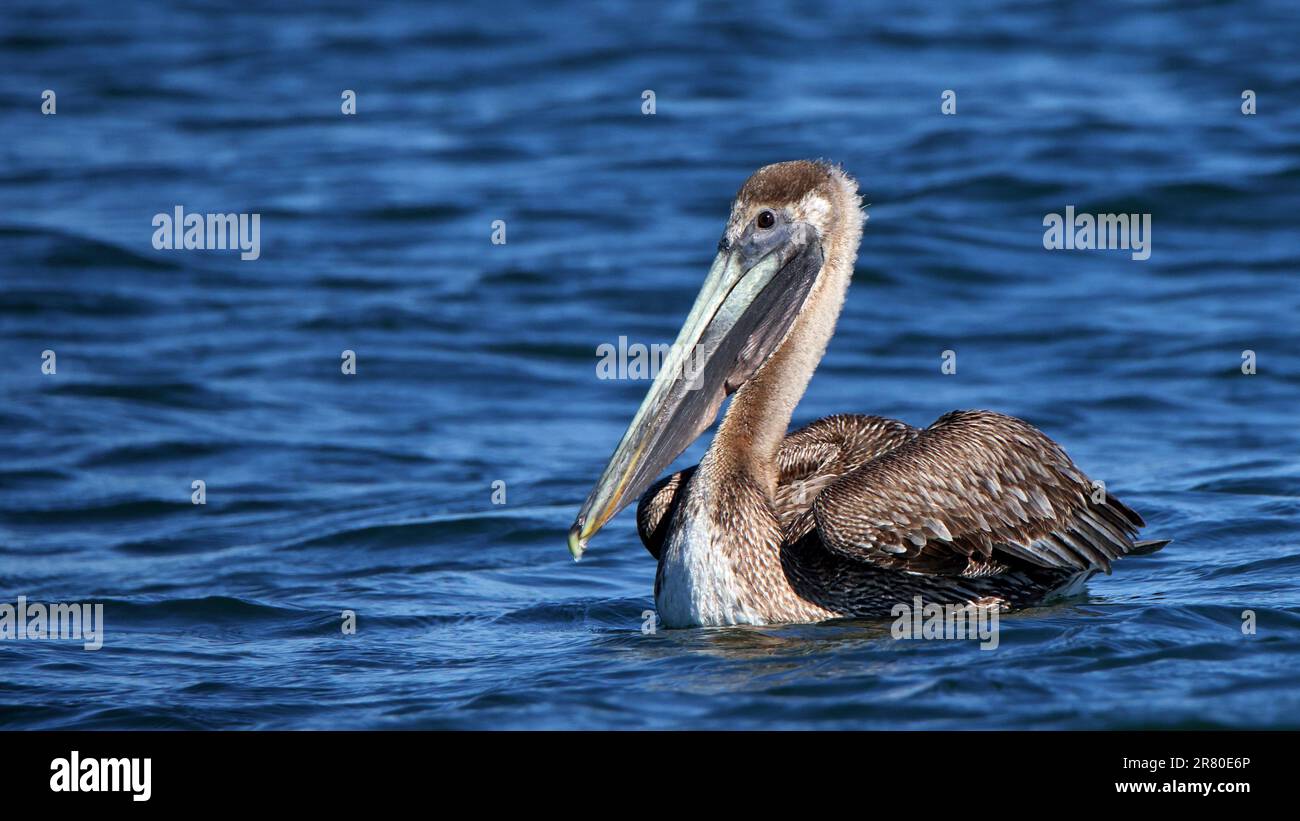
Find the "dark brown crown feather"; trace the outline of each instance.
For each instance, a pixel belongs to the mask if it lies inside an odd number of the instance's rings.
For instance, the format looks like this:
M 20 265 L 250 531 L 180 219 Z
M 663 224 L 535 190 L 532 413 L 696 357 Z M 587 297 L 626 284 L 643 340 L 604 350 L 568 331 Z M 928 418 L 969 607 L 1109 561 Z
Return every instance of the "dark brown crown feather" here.
M 824 161 L 796 160 L 767 165 L 752 174 L 738 192 L 736 199 L 743 202 L 781 205 L 797 202 L 810 192 L 830 181 L 836 167 Z

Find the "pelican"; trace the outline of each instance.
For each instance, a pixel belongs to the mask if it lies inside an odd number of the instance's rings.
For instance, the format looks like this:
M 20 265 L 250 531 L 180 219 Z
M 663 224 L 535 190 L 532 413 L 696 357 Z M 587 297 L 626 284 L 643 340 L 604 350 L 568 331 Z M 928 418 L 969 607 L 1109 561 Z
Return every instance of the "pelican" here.
M 1054 441 L 1023 420 L 985 410 L 951 411 L 924 429 L 873 415 L 833 415 L 788 433 L 792 415 L 826 349 L 845 298 L 865 222 L 855 181 L 838 167 L 821 161 L 791 161 L 761 167 L 739 190 L 711 269 L 674 345 L 568 534 L 569 552 L 578 561 L 595 533 L 635 498 L 639 537 L 658 563 L 654 596 L 664 627 L 811 623 L 835 618 L 885 618 L 900 601 L 1017 609 L 1077 591 L 1088 578 L 1125 556 L 1155 552 L 1167 541 L 1135 541 L 1143 518 L 1087 478 Z M 655 480 L 714 421 L 726 397 L 735 394 L 700 464 Z

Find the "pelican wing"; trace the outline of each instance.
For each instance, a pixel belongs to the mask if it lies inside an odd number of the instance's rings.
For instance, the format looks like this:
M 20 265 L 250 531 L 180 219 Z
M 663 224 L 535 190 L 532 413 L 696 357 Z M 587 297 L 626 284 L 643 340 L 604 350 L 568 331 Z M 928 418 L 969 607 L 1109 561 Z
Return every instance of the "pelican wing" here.
M 897 420 L 867 415 L 839 414 L 819 419 L 787 435 L 778 454 L 779 475 L 775 501 L 776 512 L 783 526 L 790 528 L 797 519 L 808 511 L 816 497 L 834 482 L 860 468 L 868 462 L 894 449 L 918 435 L 920 430 Z
M 843 557 L 885 568 L 941 575 L 981 575 L 1005 569 L 1007 560 L 1019 560 L 1047 568 L 1109 570 L 1111 561 L 1135 550 L 1134 536 L 1144 524 L 1140 517 L 1112 496 L 1094 500 L 1096 490 L 1060 447 L 1027 422 L 987 411 L 960 411 L 946 414 L 928 428 L 835 479 L 818 494 L 793 529 L 815 530 L 826 549 Z
M 675 509 L 680 500 L 682 491 L 695 471 L 697 466 L 692 466 L 662 478 L 652 485 L 643 495 L 639 501 L 637 509 L 637 523 L 638 533 L 645 547 L 656 560 L 660 559 L 664 540 Z
M 785 436 L 778 457 L 779 474 L 775 503 L 776 512 L 783 527 L 792 528 L 800 517 L 806 515 L 817 495 L 837 480 L 918 435 L 920 430 L 902 422 L 877 416 L 842 414 L 822 418 Z M 640 499 L 637 510 L 638 533 L 645 547 L 656 559 L 660 558 L 664 537 L 683 490 L 697 467 L 693 466 L 663 478 L 651 486 Z

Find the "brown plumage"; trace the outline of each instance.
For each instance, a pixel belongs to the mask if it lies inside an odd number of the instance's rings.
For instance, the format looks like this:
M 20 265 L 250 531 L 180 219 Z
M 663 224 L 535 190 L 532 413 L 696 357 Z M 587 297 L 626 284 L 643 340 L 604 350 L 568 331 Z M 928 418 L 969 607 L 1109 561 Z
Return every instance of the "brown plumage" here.
M 787 435 L 790 418 L 832 333 L 851 274 L 864 220 L 854 182 L 838 168 L 823 163 L 793 162 L 761 168 L 738 192 L 715 265 L 679 341 L 693 341 L 713 356 L 704 389 L 720 391 L 711 402 L 689 400 L 670 383 L 655 384 L 570 533 L 570 547 L 578 557 L 591 534 L 638 493 L 637 527 L 643 542 L 659 563 L 655 590 L 660 617 L 669 626 L 816 621 L 835 617 L 886 617 L 894 605 L 920 596 L 926 603 L 1025 606 L 1077 585 L 1123 556 L 1154 551 L 1166 543 L 1135 541 L 1143 519 L 1087 478 L 1052 440 L 1023 420 L 987 411 L 955 411 L 922 429 L 872 415 L 827 416 Z M 736 394 L 702 462 L 649 485 L 654 473 L 676 457 L 716 414 L 723 392 Z M 759 297 L 745 291 L 746 278 L 768 277 L 751 288 Z M 738 330 L 747 334 L 744 344 L 725 344 Z M 645 431 L 674 432 L 654 440 Z
M 1019 608 L 1098 571 L 1110 572 L 1111 562 L 1127 554 L 1152 552 L 1166 543 L 1133 540 L 1144 520 L 1120 501 L 1092 484 L 1053 441 L 1022 420 L 988 411 L 954 411 L 922 430 L 893 419 L 861 415 L 839 415 L 822 418 L 786 436 L 779 454 L 780 475 L 770 512 L 780 523 L 782 563 L 791 591 L 837 616 L 884 617 L 894 604 L 920 594 L 929 603 L 995 602 Z M 638 533 L 649 552 L 659 559 L 667 526 L 697 467 L 691 467 L 660 480 L 643 496 L 637 510 Z

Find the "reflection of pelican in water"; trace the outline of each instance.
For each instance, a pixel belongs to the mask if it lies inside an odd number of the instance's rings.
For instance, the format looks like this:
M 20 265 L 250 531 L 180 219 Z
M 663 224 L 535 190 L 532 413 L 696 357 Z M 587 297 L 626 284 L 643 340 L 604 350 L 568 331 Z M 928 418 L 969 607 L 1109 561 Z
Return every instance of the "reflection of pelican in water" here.
M 1134 542 L 1143 519 L 1112 496 L 1096 501 L 1090 481 L 1050 439 L 1024 421 L 987 411 L 949 412 L 923 431 L 891 419 L 857 415 L 829 416 L 787 435 L 790 419 L 830 338 L 851 276 L 864 220 L 854 180 L 828 164 L 799 161 L 762 167 L 740 189 L 713 265 L 668 359 L 570 530 L 569 547 L 576 560 L 606 521 L 639 496 L 637 522 L 642 541 L 659 562 L 655 588 L 659 616 L 667 626 L 808 622 L 848 616 L 885 617 L 897 602 L 975 603 L 1019 608 L 1066 589 L 1072 590 L 1122 556 L 1156 550 L 1166 542 Z M 737 392 L 701 464 L 651 482 L 713 422 L 726 395 Z M 699 364 L 684 371 L 687 356 Z

